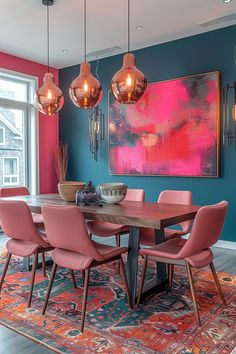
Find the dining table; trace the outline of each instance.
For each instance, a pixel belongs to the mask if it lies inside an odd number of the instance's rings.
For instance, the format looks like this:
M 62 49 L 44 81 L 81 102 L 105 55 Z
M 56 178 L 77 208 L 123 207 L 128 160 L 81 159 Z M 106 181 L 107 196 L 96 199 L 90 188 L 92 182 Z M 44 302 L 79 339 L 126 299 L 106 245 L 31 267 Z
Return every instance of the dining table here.
M 93 220 L 109 222 L 117 224 L 121 224 L 129 226 L 129 231 L 128 252 L 126 266 L 127 278 L 132 301 L 135 305 L 137 293 L 137 285 L 139 258 L 139 232 L 141 227 L 153 228 L 155 233 L 155 243 L 158 244 L 165 241 L 164 234 L 164 229 L 177 224 L 181 222 L 194 219 L 200 207 L 195 205 L 170 204 L 150 202 L 124 201 L 119 204 L 85 205 L 78 206 L 86 220 Z M 17 196 L 0 199 L 9 200 L 20 200 L 26 202 L 32 213 L 41 213 L 41 205 L 47 203 L 57 205 L 75 205 L 75 203 L 67 202 L 62 199 L 59 194 L 41 194 L 37 195 Z M 166 264 L 160 262 L 157 267 L 157 273 L 153 280 L 148 282 L 143 291 L 142 298 L 146 297 L 154 292 L 162 290 L 167 283 Z

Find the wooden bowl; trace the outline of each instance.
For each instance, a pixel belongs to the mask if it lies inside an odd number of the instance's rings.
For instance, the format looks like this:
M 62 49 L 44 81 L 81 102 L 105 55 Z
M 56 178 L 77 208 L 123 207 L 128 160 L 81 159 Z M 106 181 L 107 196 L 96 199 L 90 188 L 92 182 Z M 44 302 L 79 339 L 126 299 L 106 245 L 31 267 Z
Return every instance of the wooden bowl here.
M 58 182 L 58 190 L 60 195 L 62 199 L 68 202 L 75 202 L 76 196 L 76 192 L 84 189 L 86 184 L 85 182 L 68 181 Z

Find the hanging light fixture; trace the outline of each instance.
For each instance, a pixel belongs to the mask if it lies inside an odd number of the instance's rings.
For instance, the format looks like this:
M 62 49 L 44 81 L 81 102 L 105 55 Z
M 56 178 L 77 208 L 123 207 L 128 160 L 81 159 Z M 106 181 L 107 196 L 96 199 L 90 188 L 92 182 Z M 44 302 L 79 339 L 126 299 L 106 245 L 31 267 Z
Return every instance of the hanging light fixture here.
M 74 79 L 70 85 L 69 94 L 72 101 L 77 107 L 85 109 L 94 107 L 99 104 L 102 97 L 102 88 L 100 82 L 92 75 L 91 70 L 91 65 L 87 62 L 86 53 L 86 48 L 87 34 L 86 32 L 87 28 L 86 23 L 87 16 L 86 12 L 87 8 L 86 7 L 86 0 L 84 0 L 84 61 L 80 66 L 80 71 L 79 76 Z
M 118 101 L 123 104 L 132 104 L 137 102 L 145 92 L 147 86 L 147 82 L 145 76 L 141 71 L 136 68 L 135 63 L 135 57 L 130 51 L 130 0 L 127 0 L 128 6 L 128 53 L 125 54 L 123 60 L 123 65 L 120 71 L 117 72 L 113 77 L 111 83 L 111 90 L 113 94 Z
M 51 116 L 57 113 L 62 107 L 64 103 L 64 98 L 61 90 L 56 86 L 54 82 L 54 78 L 53 74 L 49 70 L 49 6 L 52 6 L 54 4 L 54 0 L 42 0 L 43 5 L 47 6 L 47 73 L 45 73 L 43 80 L 43 84 L 37 91 L 35 95 L 35 107 L 43 114 Z

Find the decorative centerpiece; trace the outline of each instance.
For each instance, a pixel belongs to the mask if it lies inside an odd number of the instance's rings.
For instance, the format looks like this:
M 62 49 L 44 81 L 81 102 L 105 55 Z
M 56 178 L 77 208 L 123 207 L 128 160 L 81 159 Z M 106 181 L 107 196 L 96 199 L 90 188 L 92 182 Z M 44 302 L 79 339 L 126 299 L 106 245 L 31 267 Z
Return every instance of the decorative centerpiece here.
M 99 193 L 96 190 L 96 189 L 92 183 L 92 181 L 89 181 L 88 185 L 82 190 L 77 192 L 76 195 L 76 203 L 78 206 L 83 205 L 102 205 L 101 197 Z
M 57 148 L 55 152 L 55 156 L 54 160 L 55 164 L 55 168 L 59 183 L 58 184 L 58 191 L 62 199 L 68 202 L 75 202 L 76 196 L 76 192 L 79 190 L 83 190 L 85 186 L 85 182 L 70 181 L 66 181 L 67 170 L 68 162 L 68 144 L 60 144 Z
M 99 187 L 100 194 L 103 201 L 108 204 L 114 204 L 119 203 L 124 200 L 125 197 L 127 192 L 127 185 L 123 183 L 103 183 L 105 184 L 101 184 L 97 187 Z

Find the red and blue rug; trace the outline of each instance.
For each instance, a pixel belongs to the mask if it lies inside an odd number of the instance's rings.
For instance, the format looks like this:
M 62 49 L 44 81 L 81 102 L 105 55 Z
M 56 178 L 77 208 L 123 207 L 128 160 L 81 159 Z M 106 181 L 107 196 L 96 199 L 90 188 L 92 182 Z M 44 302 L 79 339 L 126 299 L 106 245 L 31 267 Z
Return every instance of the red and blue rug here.
M 117 275 L 116 264 L 104 265 L 92 271 L 88 299 L 87 313 L 84 334 L 79 332 L 81 313 L 83 288 L 81 272 L 76 272 L 77 289 L 74 290 L 69 271 L 62 269 L 57 273 L 46 315 L 42 317 L 41 312 L 48 283 L 48 279 L 43 278 L 41 270 L 37 271 L 32 307 L 28 309 L 26 304 L 29 288 L 30 273 L 22 271 L 22 259 L 14 257 L 3 286 L 0 304 L 0 323 L 59 353 L 89 354 L 93 353 L 142 354 L 195 353 L 199 354 L 210 353 L 228 354 L 233 352 L 236 345 L 236 277 L 223 273 L 219 275 L 228 306 L 222 305 L 210 272 L 194 270 L 194 277 L 201 318 L 203 323 L 202 327 L 196 326 L 188 280 L 184 268 L 177 268 L 174 277 L 174 284 L 172 292 L 164 291 L 151 297 L 137 310 L 129 310 L 125 300 L 125 296 L 121 277 Z M 5 260 L 3 256 L 0 260 L 0 274 Z M 154 274 L 152 269 L 148 274 L 147 279 L 151 280 Z

